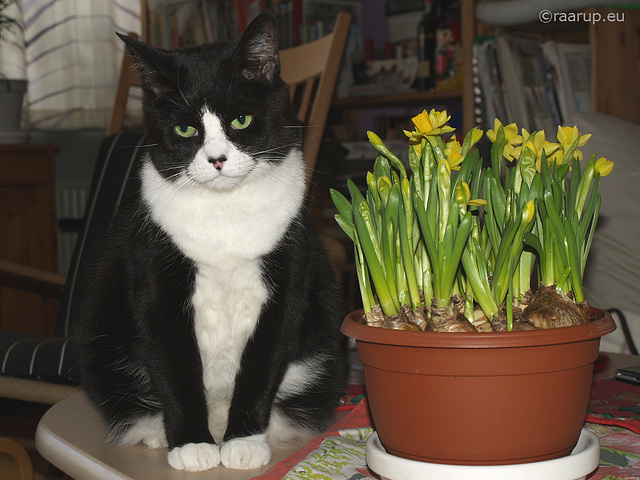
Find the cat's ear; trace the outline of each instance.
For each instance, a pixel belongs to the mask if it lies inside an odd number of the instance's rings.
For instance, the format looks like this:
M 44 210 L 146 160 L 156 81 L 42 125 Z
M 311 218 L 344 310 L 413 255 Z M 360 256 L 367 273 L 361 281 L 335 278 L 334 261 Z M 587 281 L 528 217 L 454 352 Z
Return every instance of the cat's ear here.
M 170 61 L 168 52 L 151 46 L 137 39 L 116 32 L 119 38 L 124 42 L 141 74 L 142 84 L 143 90 L 159 95 L 165 94 L 170 90 L 171 86 L 167 80 L 170 68 Z
M 279 38 L 277 24 L 272 14 L 268 13 L 264 13 L 257 16 L 250 24 L 245 31 L 238 45 L 238 52 L 240 59 L 241 74 L 246 78 L 250 80 L 259 79 L 271 81 L 280 73 L 280 64 L 278 52 Z

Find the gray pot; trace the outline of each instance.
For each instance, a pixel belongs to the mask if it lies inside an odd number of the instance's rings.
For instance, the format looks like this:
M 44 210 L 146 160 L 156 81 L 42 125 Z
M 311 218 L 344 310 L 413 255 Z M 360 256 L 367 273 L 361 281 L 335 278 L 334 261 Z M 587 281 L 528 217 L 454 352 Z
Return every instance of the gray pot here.
M 23 100 L 27 87 L 27 80 L 4 79 L 0 79 L 0 132 L 15 132 L 20 130 L 21 117 L 22 113 Z

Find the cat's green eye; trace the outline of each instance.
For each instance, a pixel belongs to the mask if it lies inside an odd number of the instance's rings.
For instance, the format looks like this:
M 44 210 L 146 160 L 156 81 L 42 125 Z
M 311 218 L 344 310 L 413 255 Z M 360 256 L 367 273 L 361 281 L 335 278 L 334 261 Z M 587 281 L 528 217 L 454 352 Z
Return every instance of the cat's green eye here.
M 241 115 L 237 117 L 231 122 L 231 127 L 236 130 L 239 130 L 247 128 L 251 123 L 252 121 L 252 115 Z
M 195 127 L 187 125 L 176 125 L 174 128 L 175 132 L 182 137 L 187 138 L 195 136 L 197 134 L 197 130 Z

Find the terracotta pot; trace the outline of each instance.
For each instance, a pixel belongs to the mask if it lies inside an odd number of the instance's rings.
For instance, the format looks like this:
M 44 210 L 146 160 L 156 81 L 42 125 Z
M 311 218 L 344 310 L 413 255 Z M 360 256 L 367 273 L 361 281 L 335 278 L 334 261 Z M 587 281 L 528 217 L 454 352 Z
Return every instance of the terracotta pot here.
M 448 464 L 493 465 L 541 461 L 568 455 L 577 443 L 584 421 L 589 398 L 594 364 L 598 354 L 600 337 L 615 330 L 615 323 L 608 312 L 591 308 L 592 321 L 586 325 L 549 330 L 496 333 L 446 333 L 398 331 L 366 326 L 360 323 L 362 311 L 349 314 L 342 325 L 342 332 L 357 340 L 358 355 L 363 365 L 368 398 L 375 427 L 381 442 L 389 453 L 409 459 Z

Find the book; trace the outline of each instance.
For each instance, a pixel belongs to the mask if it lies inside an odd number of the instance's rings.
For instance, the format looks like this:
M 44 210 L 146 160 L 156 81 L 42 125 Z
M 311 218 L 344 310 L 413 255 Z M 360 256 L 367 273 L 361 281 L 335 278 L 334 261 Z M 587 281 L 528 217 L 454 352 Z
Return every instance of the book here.
M 588 44 L 576 43 L 569 43 L 549 41 L 542 44 L 542 49 L 552 68 L 552 72 L 558 96 L 561 118 L 569 118 L 572 114 L 580 112 L 587 112 L 591 110 L 590 99 L 590 48 Z
M 558 93 L 551 63 L 545 54 L 542 45 L 538 40 L 499 32 L 495 38 L 480 39 L 474 49 L 475 60 L 477 64 L 477 80 L 481 103 L 484 110 L 485 128 L 493 128 L 493 118 L 499 118 L 503 124 L 515 123 L 521 128 L 531 131 L 543 130 L 553 133 L 561 123 L 563 116 L 558 103 Z

